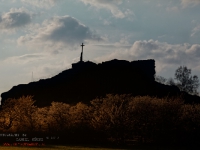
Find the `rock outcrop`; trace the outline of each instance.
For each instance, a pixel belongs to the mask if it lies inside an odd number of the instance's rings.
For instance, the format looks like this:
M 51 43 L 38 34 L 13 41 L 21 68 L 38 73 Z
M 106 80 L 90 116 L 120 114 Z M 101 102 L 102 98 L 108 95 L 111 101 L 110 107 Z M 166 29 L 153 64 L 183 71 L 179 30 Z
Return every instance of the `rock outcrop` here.
M 53 77 L 48 79 L 44 79 L 37 82 L 32 82 L 28 84 L 14 86 L 12 89 L 7 92 L 1 94 L 3 104 L 6 99 L 11 98 L 18 98 L 22 96 L 30 95 L 34 96 L 35 104 L 39 107 L 48 106 L 53 101 L 63 102 L 73 104 L 80 102 L 88 103 L 93 99 L 97 97 L 102 97 L 108 94 L 131 94 L 134 96 L 142 96 L 147 95 L 161 97 L 168 97 L 181 95 L 181 93 L 187 102 L 192 102 L 192 96 L 186 93 L 181 92 L 179 90 L 176 86 L 170 86 L 161 84 L 155 81 L 154 77 L 156 72 L 155 71 L 155 60 L 142 60 L 129 62 L 124 60 L 115 60 L 117 59 L 105 62 L 98 64 L 91 62 L 80 62 L 72 64 L 72 68 L 64 71 L 57 75 Z M 200 101 L 200 97 L 195 97 L 195 102 Z

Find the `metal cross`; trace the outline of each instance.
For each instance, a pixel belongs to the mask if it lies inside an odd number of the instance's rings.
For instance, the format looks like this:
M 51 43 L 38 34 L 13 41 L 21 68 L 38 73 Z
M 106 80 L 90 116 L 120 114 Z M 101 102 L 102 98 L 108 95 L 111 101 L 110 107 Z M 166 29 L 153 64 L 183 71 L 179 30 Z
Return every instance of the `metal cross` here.
M 82 45 L 82 53 L 83 51 L 83 47 L 86 46 L 82 43 L 81 47 Z
M 81 63 L 83 60 L 83 47 L 85 46 L 82 42 L 82 46 L 81 44 L 82 48 L 82 50 L 80 60 Z

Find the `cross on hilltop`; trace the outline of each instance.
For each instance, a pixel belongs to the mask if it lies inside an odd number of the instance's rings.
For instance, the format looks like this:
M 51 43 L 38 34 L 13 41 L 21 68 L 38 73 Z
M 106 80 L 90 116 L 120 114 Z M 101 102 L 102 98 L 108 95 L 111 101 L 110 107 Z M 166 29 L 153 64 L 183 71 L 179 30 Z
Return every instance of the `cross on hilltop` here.
M 82 42 L 82 46 L 81 44 L 82 48 L 82 50 L 80 58 L 80 62 L 84 61 L 83 60 L 83 47 L 85 46 Z

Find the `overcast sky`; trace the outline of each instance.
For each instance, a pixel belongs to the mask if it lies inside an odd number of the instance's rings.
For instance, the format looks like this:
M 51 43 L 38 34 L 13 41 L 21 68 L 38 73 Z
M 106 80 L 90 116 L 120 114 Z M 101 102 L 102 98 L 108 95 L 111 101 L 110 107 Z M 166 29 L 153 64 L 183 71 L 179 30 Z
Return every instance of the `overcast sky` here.
M 83 60 L 87 62 L 89 60 L 98 63 L 114 59 L 121 59 L 131 61 L 136 60 L 155 59 L 156 63 L 156 74 L 167 78 L 174 77 L 174 72 L 180 65 L 184 65 L 191 69 L 193 75 L 200 76 L 200 0 L 0 0 L 0 74 L 0 93 L 7 91 L 17 84 L 24 84 L 41 79 L 51 77 L 66 69 L 71 68 L 71 64 L 79 60 L 81 49 L 80 44 L 85 43 Z

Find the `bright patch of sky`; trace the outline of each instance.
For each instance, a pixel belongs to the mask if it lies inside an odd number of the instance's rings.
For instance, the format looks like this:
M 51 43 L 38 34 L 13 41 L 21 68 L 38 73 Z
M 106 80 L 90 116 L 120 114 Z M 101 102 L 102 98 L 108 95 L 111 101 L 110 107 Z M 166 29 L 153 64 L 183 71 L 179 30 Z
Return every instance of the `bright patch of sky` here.
M 71 64 L 80 60 L 79 59 L 82 41 L 86 46 L 84 48 L 84 61 L 90 60 L 98 63 L 114 59 L 124 59 L 130 61 L 141 59 L 155 59 L 156 63 L 156 74 L 167 78 L 174 77 L 174 72 L 180 65 L 184 65 L 192 69 L 192 73 L 200 76 L 200 20 L 199 16 L 200 10 L 200 0 L 168 0 L 170 1 L 162 0 L 0 0 L 1 3 L 0 8 L 0 69 L 1 74 L 0 79 L 0 93 L 7 91 L 16 85 L 29 83 L 33 80 L 36 81 L 42 78 L 46 78 L 51 77 L 68 68 L 71 68 Z

